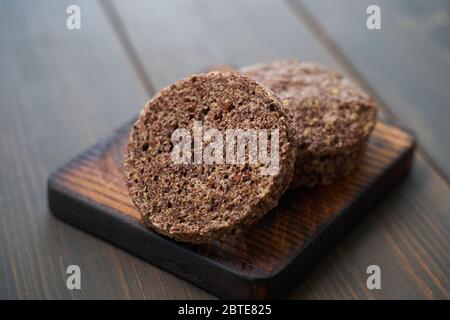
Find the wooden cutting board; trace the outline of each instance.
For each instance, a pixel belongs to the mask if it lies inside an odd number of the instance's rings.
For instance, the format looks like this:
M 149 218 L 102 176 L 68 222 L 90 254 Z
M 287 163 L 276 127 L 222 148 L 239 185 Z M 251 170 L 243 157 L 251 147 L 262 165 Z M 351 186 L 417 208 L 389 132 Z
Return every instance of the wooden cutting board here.
M 222 298 L 280 298 L 290 291 L 318 260 L 345 235 L 360 217 L 364 216 L 380 197 L 388 192 L 405 177 L 411 166 L 415 144 L 413 136 L 400 129 L 380 122 L 375 129 L 359 168 L 349 176 L 334 184 L 307 190 L 290 191 L 283 196 L 277 208 L 245 232 L 224 240 L 216 241 L 209 244 L 195 245 L 180 243 L 155 233 L 144 226 L 128 195 L 124 179 L 124 150 L 133 122 L 129 122 L 110 136 L 56 170 L 48 179 L 48 199 L 51 212 L 59 218 L 79 228 L 102 238 L 168 271 L 189 281 Z

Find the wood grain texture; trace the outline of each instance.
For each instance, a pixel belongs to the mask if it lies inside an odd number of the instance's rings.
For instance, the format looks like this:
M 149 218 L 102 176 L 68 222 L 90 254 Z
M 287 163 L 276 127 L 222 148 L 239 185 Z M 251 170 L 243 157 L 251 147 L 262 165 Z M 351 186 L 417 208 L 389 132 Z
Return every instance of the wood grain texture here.
M 313 29 L 322 28 L 321 38 L 337 48 L 366 82 L 370 84 L 371 88 L 384 104 L 390 107 L 403 124 L 420 133 L 419 139 L 423 150 L 432 158 L 443 172 L 447 181 L 450 176 L 450 140 L 446 138 L 450 136 L 450 128 L 447 124 L 450 117 L 450 93 L 448 89 L 450 81 L 450 8 L 449 1 L 434 1 L 407 0 L 391 1 L 387 0 L 343 1 L 321 0 L 294 0 L 289 2 L 299 5 L 298 11 L 307 11 L 315 22 Z M 366 25 L 366 9 L 371 4 L 380 5 L 382 30 L 367 30 Z
M 58 1 L 35 2 L 28 1 L 2 1 L 0 9 L 0 262 L 0 298 L 41 299 L 65 299 L 172 298 L 209 297 L 203 291 L 110 245 L 100 241 L 52 217 L 49 213 L 46 198 L 46 181 L 51 171 L 113 130 L 140 110 L 149 96 L 134 72 L 126 54 L 99 5 L 94 1 Z M 82 29 L 78 31 L 67 31 L 65 24 L 67 5 L 77 3 L 82 9 Z M 82 272 L 82 290 L 68 290 L 66 286 L 66 267 L 72 264 L 80 265 Z
M 315 42 L 311 34 L 283 2 L 262 0 L 248 0 L 230 3 L 219 0 L 206 0 L 188 1 L 178 0 L 170 1 L 158 0 L 150 2 L 138 0 L 126 1 L 101 1 L 109 15 L 114 17 L 115 26 L 126 34 L 151 81 L 156 89 L 160 89 L 172 82 L 193 73 L 199 72 L 219 63 L 237 67 L 280 58 L 296 57 L 329 63 L 332 59 L 326 51 L 321 50 L 320 43 Z M 336 63 L 331 62 L 335 67 L 340 68 Z
M 204 291 L 127 253 L 63 223 L 48 214 L 45 185 L 49 172 L 136 114 L 154 92 L 152 86 L 158 88 L 176 79 L 218 63 L 230 63 L 236 66 L 277 58 L 294 57 L 320 61 L 347 71 L 348 66 L 340 64 L 335 52 L 327 50 L 289 6 L 279 1 L 234 1 L 232 7 L 224 2 L 158 1 L 115 3 L 119 19 L 111 19 L 108 2 L 82 1 L 42 0 L 37 6 L 29 0 L 0 1 L 0 214 L 0 298 L 158 299 L 214 298 Z M 419 156 L 407 181 L 380 203 L 349 237 L 294 290 L 289 298 L 321 299 L 448 298 L 450 223 L 450 189 L 424 158 Z M 80 4 L 82 11 L 82 30 L 70 32 L 65 28 L 65 10 L 68 4 Z M 70 264 L 79 264 L 83 271 L 82 291 L 68 291 L 65 285 L 66 267 Z M 368 291 L 365 287 L 367 265 L 376 263 L 382 267 L 382 290 Z M 426 134 L 422 126 L 416 126 L 415 132 L 421 142 Z M 399 108 L 402 100 L 390 100 L 388 108 Z M 435 37 L 443 43 L 447 40 L 446 33 L 436 32 Z M 402 90 L 400 99 L 407 99 L 413 91 Z M 395 89 L 376 91 L 381 98 Z M 333 15 L 333 10 L 325 10 L 322 17 Z M 379 53 L 380 57 L 389 62 L 389 55 Z M 431 76 L 428 81 L 432 86 L 435 81 Z M 419 24 L 417 32 L 424 28 L 424 24 Z
M 238 235 L 200 245 L 189 245 L 174 241 L 145 228 L 140 216 L 129 197 L 124 178 L 124 154 L 131 127 L 130 122 L 107 139 L 78 156 L 53 174 L 49 180 L 49 205 L 52 212 L 58 217 L 82 229 L 108 240 L 141 257 L 186 279 L 218 296 L 229 299 L 270 298 L 281 298 L 294 287 L 307 270 L 311 269 L 324 253 L 346 234 L 349 228 L 383 195 L 399 183 L 409 171 L 413 156 L 414 142 L 411 136 L 396 128 L 378 123 L 358 169 L 347 177 L 332 185 L 306 190 L 299 190 L 286 193 L 275 210 L 259 222 Z
M 159 88 L 189 73 L 204 69 L 209 61 L 213 63 L 227 63 L 238 66 L 279 58 L 294 57 L 322 62 L 339 69 L 357 81 L 361 79 L 351 66 L 343 63 L 339 55 L 311 33 L 310 24 L 294 11 L 288 2 L 268 1 L 241 1 L 231 7 L 219 1 L 213 1 L 189 3 L 185 1 L 154 1 L 150 4 L 144 1 L 133 0 L 126 3 L 115 1 L 113 6 L 123 28 L 122 32 L 126 34 L 151 81 Z M 364 222 L 363 231 L 358 243 L 344 241 L 343 249 L 334 252 L 330 261 L 321 265 L 322 272 L 312 272 L 302 286 L 289 297 L 294 298 L 316 298 L 334 299 L 338 298 L 383 299 L 448 297 L 450 289 L 446 281 L 449 276 L 450 255 L 445 250 L 450 242 L 450 215 L 449 186 L 420 153 L 407 185 L 391 195 L 381 208 L 376 208 L 370 216 L 381 217 L 370 219 L 371 223 Z M 365 270 L 369 264 L 383 265 L 386 288 L 379 291 L 368 291 L 364 285 L 367 277 Z M 384 109 L 381 117 L 393 121 L 391 109 Z M 382 104 L 382 108 L 397 108 L 401 101 L 392 100 L 392 106 Z M 423 128 L 416 128 L 420 148 Z M 322 14 L 325 18 L 334 14 L 332 10 L 325 10 Z M 370 89 L 371 82 L 364 81 L 362 86 Z M 386 91 L 379 90 L 376 95 L 382 98 Z M 380 53 L 381 58 L 385 57 L 388 62 L 390 57 Z M 208 45 L 204 45 L 205 36 L 208 40 Z M 403 226 L 400 231 L 397 227 L 399 223 Z M 427 203 L 425 208 L 420 202 Z M 411 93 L 404 92 L 405 97 Z

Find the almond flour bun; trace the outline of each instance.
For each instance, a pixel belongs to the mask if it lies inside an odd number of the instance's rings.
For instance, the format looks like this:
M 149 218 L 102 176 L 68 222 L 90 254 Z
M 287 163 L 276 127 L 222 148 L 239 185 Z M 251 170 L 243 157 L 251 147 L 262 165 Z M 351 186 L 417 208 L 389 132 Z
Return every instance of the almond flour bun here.
M 277 94 L 287 111 L 293 119 L 296 132 L 297 154 L 294 176 L 290 188 L 305 187 L 312 187 L 316 185 L 328 184 L 352 171 L 356 166 L 377 120 L 377 109 L 371 97 L 354 84 L 330 68 L 314 63 L 305 63 L 294 60 L 284 60 L 270 63 L 257 65 L 241 69 L 243 74 L 267 86 Z
M 252 224 L 277 205 L 279 199 L 289 185 L 293 174 L 296 151 L 293 132 L 280 101 L 273 93 L 254 81 L 239 74 L 212 72 L 207 74 L 194 75 L 184 80 L 177 81 L 154 96 L 146 105 L 132 129 L 126 151 L 125 163 L 126 179 L 130 195 L 147 226 L 162 234 L 180 241 L 195 243 L 203 243 L 237 231 L 246 226 Z M 228 129 L 279 129 L 279 169 L 275 175 L 262 175 L 260 163 L 252 164 L 216 164 L 174 163 L 170 155 L 175 145 L 172 141 L 172 134 L 176 129 L 184 128 L 194 137 L 194 124 L 202 121 L 203 132 L 210 128 L 216 128 L 222 132 Z

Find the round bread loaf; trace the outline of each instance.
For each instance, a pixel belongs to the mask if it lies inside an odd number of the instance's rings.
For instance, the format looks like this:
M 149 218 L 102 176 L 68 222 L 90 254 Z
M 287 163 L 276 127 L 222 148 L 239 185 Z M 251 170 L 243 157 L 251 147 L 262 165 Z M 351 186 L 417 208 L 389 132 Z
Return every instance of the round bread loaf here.
M 377 109 L 371 97 L 354 84 L 332 69 L 313 63 L 304 63 L 297 60 L 284 60 L 265 64 L 256 65 L 241 69 L 242 73 L 267 86 L 276 93 L 282 101 L 284 107 L 293 119 L 294 125 L 296 131 L 297 155 L 294 174 L 290 188 L 305 187 L 310 187 L 320 184 L 328 184 L 347 174 L 355 168 L 376 123 L 377 115 Z
M 178 81 L 164 89 L 151 99 L 140 114 L 132 129 L 126 150 L 125 161 L 126 178 L 130 196 L 141 214 L 145 224 L 160 233 L 180 241 L 195 243 L 202 243 L 236 231 L 256 221 L 277 205 L 279 199 L 289 185 L 293 174 L 296 151 L 293 131 L 282 107 L 281 101 L 269 90 L 252 80 L 239 74 L 212 72 L 205 74 L 195 75 L 183 80 Z M 224 134 L 224 146 L 226 129 L 259 130 L 277 131 L 279 138 L 279 158 L 277 170 L 270 175 L 262 174 L 263 162 L 248 162 L 237 164 L 226 161 L 207 164 L 195 157 L 195 136 L 200 124 L 203 133 L 210 129 L 215 129 Z M 172 153 L 179 140 L 174 140 L 173 132 L 178 129 L 184 129 L 193 139 L 184 141 L 178 151 L 191 146 L 194 153 L 181 157 L 185 162 L 174 162 Z M 207 143 L 217 140 L 203 136 L 204 145 L 197 149 L 206 153 Z

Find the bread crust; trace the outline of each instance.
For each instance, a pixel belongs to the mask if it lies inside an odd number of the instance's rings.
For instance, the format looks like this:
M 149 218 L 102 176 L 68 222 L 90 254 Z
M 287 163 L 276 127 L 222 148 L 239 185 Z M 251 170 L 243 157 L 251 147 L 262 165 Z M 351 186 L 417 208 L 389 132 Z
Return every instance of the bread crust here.
M 296 155 L 296 147 L 293 130 L 280 101 L 273 93 L 256 82 L 240 74 L 212 72 L 211 73 L 194 75 L 186 79 L 178 81 L 162 90 L 150 100 L 140 114 L 132 129 L 126 151 L 124 163 L 129 194 L 147 226 L 162 234 L 180 241 L 195 243 L 203 243 L 237 231 L 255 222 L 277 205 L 278 201 L 289 185 L 293 174 Z M 279 129 L 280 154 L 278 174 L 271 176 L 262 176 L 258 164 L 174 164 L 170 157 L 172 132 L 178 128 L 186 128 L 192 133 L 194 121 L 202 121 L 204 128 L 233 129 Z

